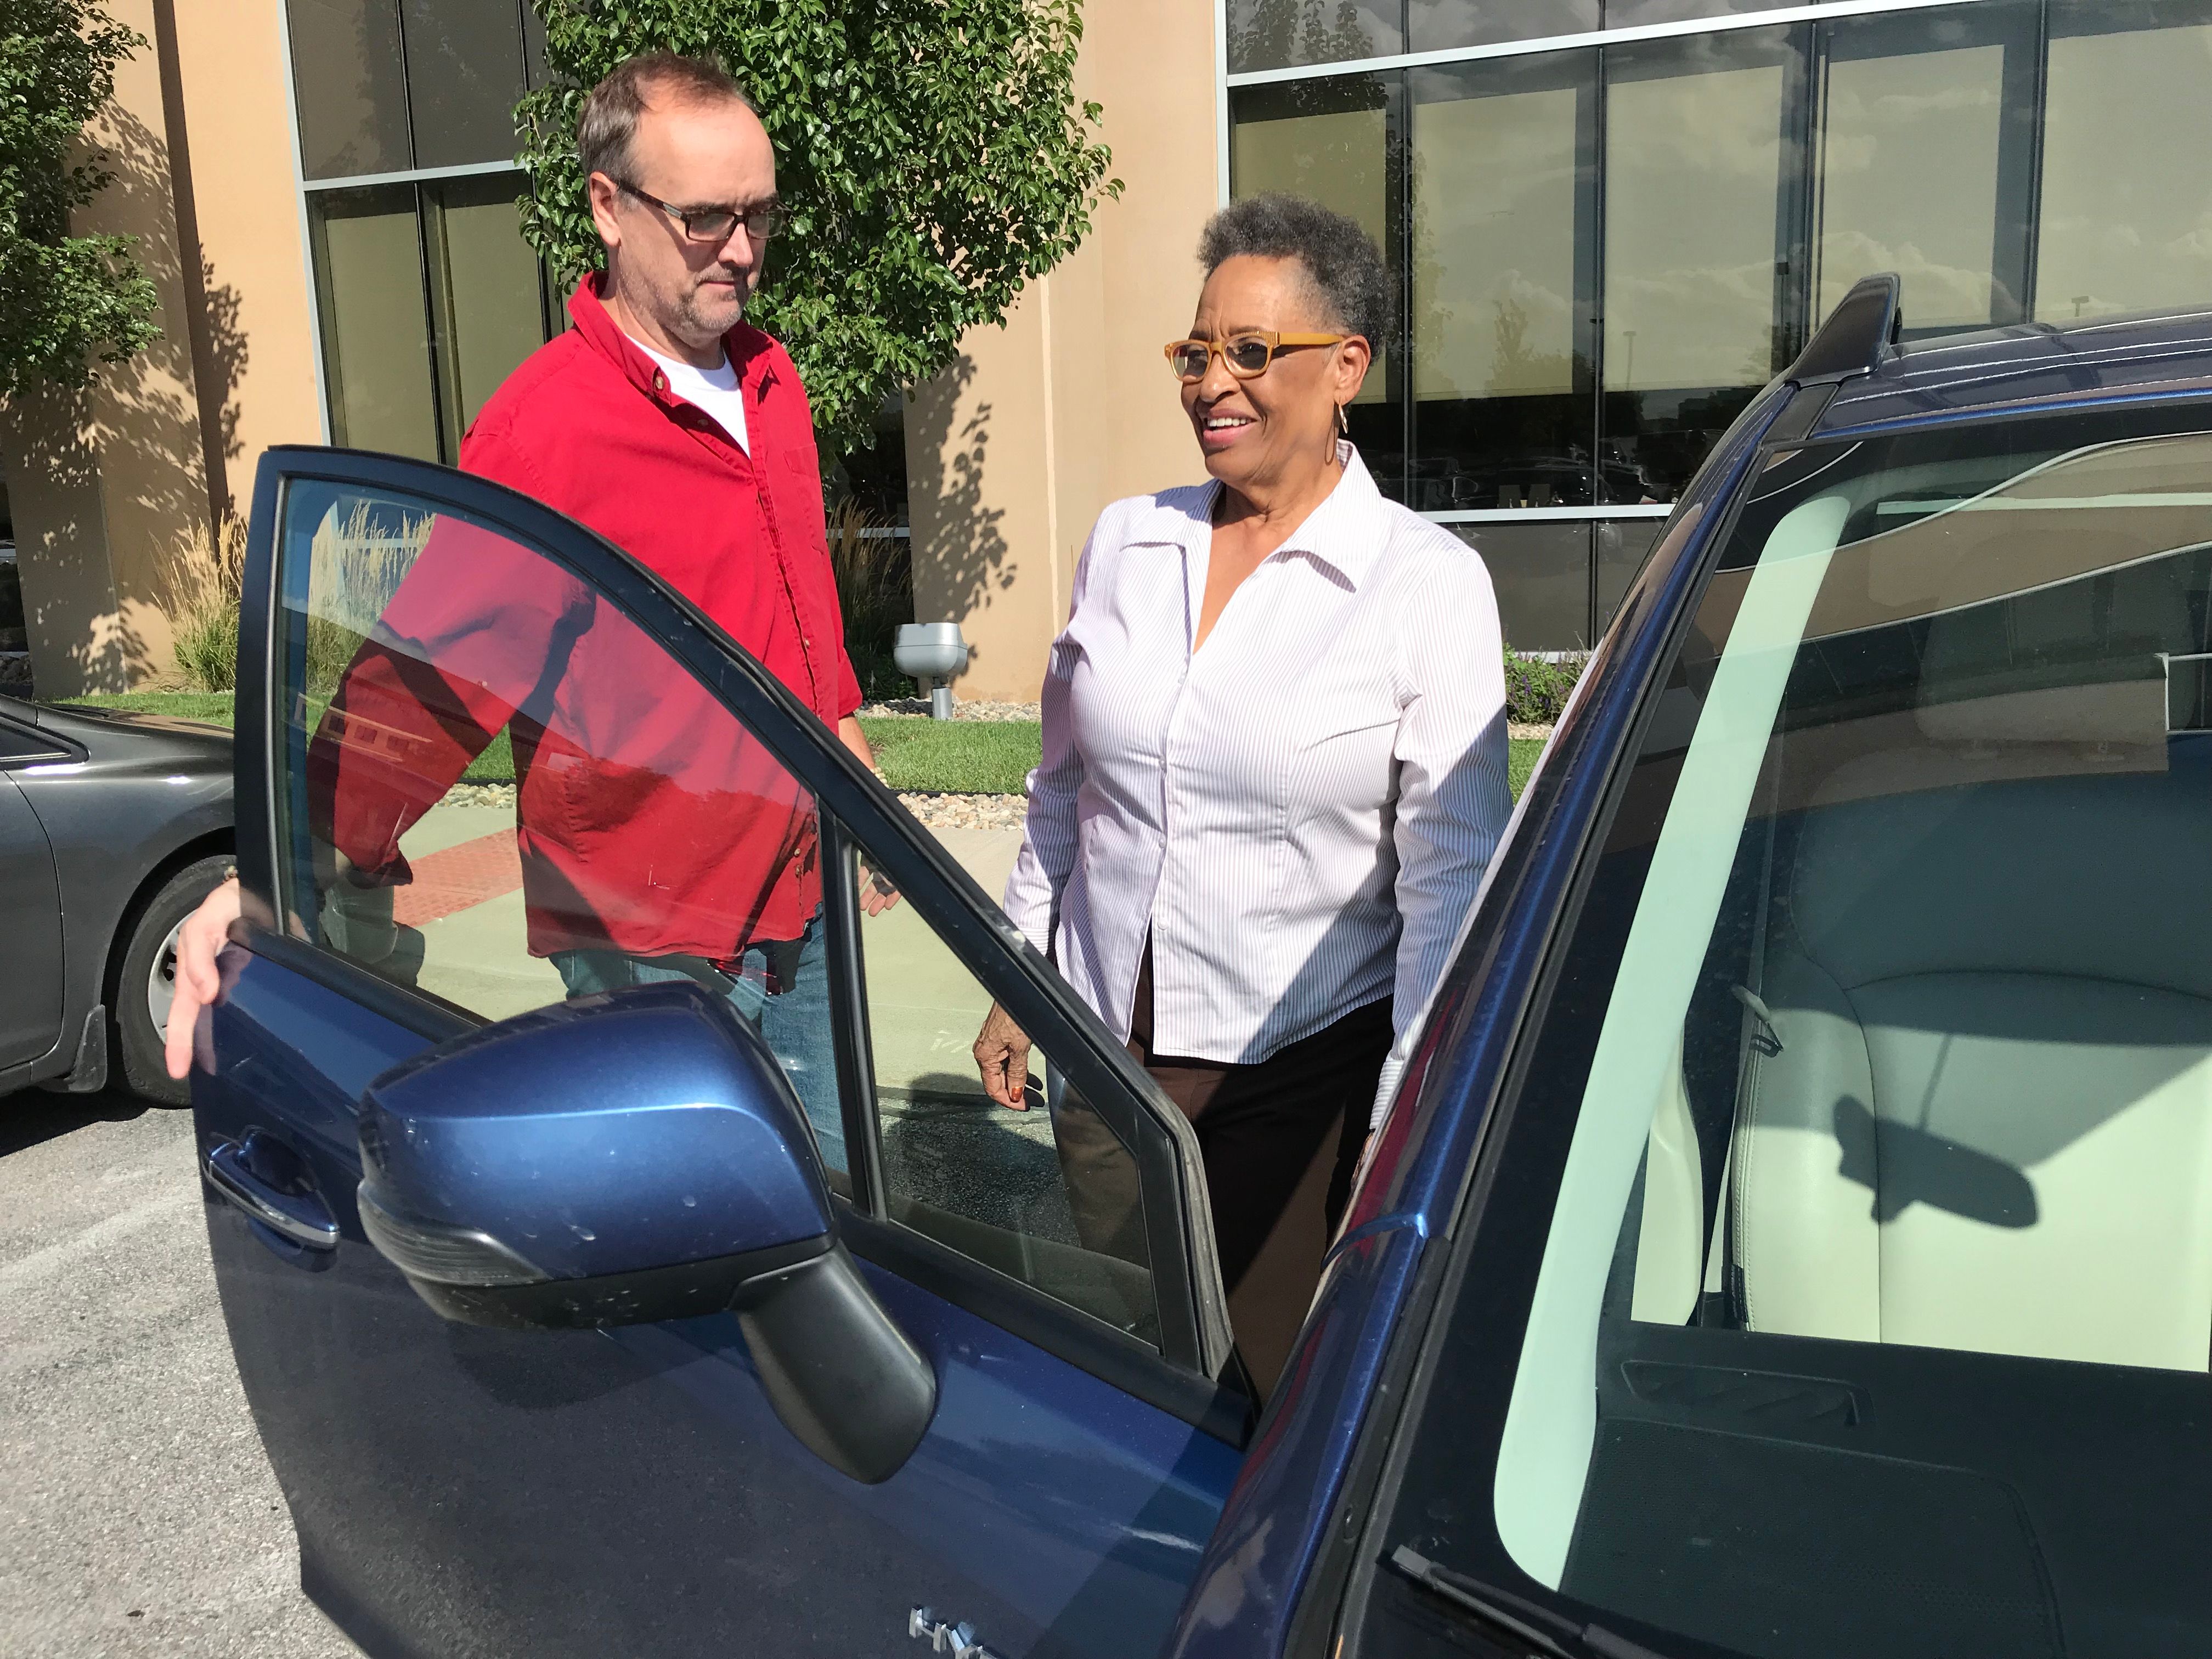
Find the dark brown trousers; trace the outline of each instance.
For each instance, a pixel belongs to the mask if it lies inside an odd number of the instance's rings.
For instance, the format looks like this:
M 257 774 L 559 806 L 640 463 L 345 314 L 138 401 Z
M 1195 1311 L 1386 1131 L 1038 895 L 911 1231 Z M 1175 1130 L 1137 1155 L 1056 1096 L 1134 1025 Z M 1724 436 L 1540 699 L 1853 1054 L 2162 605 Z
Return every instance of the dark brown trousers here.
M 1366 1005 L 1255 1064 L 1224 1063 L 1157 1054 L 1153 1049 L 1152 962 L 1149 942 L 1140 967 L 1132 1017 L 1131 1053 L 1192 1122 L 1203 1155 L 1220 1265 L 1240 1354 L 1263 1395 L 1271 1390 L 1310 1305 L 1328 1240 L 1342 1218 L 1364 1140 L 1379 1074 L 1393 1039 L 1392 1004 L 1387 999 Z

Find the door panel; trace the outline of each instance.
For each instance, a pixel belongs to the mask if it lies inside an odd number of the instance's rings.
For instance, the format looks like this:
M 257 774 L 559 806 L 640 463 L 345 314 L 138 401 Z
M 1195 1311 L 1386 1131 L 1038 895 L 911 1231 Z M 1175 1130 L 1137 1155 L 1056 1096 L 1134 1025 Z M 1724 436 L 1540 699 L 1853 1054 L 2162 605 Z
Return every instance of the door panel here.
M 9 944 L 0 953 L 0 1067 L 39 1059 L 52 1049 L 59 1032 L 62 1012 L 63 958 L 62 917 L 53 859 L 47 838 L 35 813 L 12 780 L 0 774 L 0 915 L 8 918 Z
M 1209 1253 L 1170 1231 L 1155 1351 L 895 1223 L 878 1171 L 848 853 L 837 823 L 865 835 L 875 866 L 957 965 L 1008 999 L 1079 1087 L 1129 1137 L 1147 1216 L 1204 1221 L 1190 1151 L 1127 1075 L 1126 1059 L 912 824 L 749 662 L 696 623 L 635 567 L 554 515 L 484 484 L 434 469 L 330 452 L 273 452 L 257 492 L 246 638 L 271 638 L 270 659 L 241 665 L 241 816 L 250 949 L 225 955 L 226 992 L 194 1090 L 202 1152 L 242 1146 L 261 1178 L 319 1205 L 337 1222 L 337 1247 L 302 1248 L 210 1194 L 214 1259 L 241 1376 L 293 1514 L 304 1583 L 373 1655 L 531 1655 L 722 1652 L 735 1643 L 840 1656 L 909 1651 L 908 1613 L 967 1625 L 998 1655 L 1122 1656 L 1157 1649 L 1171 1621 L 1239 1461 L 1233 1447 L 1195 1425 L 1213 1385 L 1191 1359 L 1225 1354 L 1212 1314 L 1193 1310 L 1193 1279 L 1218 1304 Z M 827 952 L 837 1054 L 829 1099 L 854 1148 L 846 1243 L 939 1377 L 939 1408 L 909 1463 L 881 1486 L 864 1486 L 808 1453 L 774 1415 L 731 1315 L 601 1333 L 490 1330 L 446 1322 L 362 1236 L 354 1194 L 361 1176 L 354 1105 L 373 1078 L 504 1011 L 451 971 L 488 965 L 507 983 L 549 970 L 537 933 L 550 893 L 574 901 L 587 883 L 548 884 L 542 838 L 574 828 L 575 769 L 542 807 L 528 769 L 550 755 L 589 764 L 632 753 L 635 722 L 608 719 L 602 666 L 575 644 L 507 679 L 526 688 L 486 709 L 467 701 L 495 678 L 459 675 L 435 631 L 396 598 L 444 578 L 426 574 L 447 524 L 468 526 L 477 574 L 491 556 L 535 561 L 528 582 L 503 585 L 540 602 L 559 583 L 591 627 L 621 634 L 620 673 L 608 679 L 655 706 L 687 697 L 681 755 L 653 775 L 646 794 L 682 793 L 682 767 L 720 756 L 718 781 L 743 772 L 723 814 L 783 824 L 829 878 L 811 924 Z M 461 793 L 434 768 L 400 766 L 379 783 L 417 815 L 399 833 L 404 878 L 364 883 L 319 791 L 344 763 L 416 755 L 456 727 L 457 706 L 475 739 L 504 729 L 520 764 L 506 793 Z M 502 930 L 398 939 L 438 848 L 405 839 L 453 808 L 507 815 L 470 822 L 525 872 L 520 888 L 425 920 L 418 933 L 511 901 L 519 915 Z M 438 518 L 377 601 L 340 616 L 359 550 L 403 539 L 354 520 L 361 501 L 415 503 Z M 398 665 L 373 710 L 349 678 L 364 660 Z
M 823 1654 L 899 1653 L 913 1606 L 967 1622 L 1000 1654 L 1108 1655 L 1151 1650 L 1168 1627 L 1238 1460 L 1231 1448 L 872 1266 L 871 1283 L 939 1370 L 941 1405 L 924 1447 L 890 1482 L 865 1488 L 835 1473 L 797 1443 L 769 1408 L 732 1316 L 602 1334 L 492 1331 L 441 1321 L 362 1238 L 350 1188 L 358 1177 L 346 1088 L 428 1044 L 283 964 L 234 952 L 214 1036 L 222 1065 L 195 1090 L 202 1139 L 241 1139 L 279 1098 L 296 1103 L 283 1129 L 342 1227 L 341 1245 L 319 1267 L 210 1194 L 210 1236 L 234 1352 L 301 1540 L 303 1580 L 311 1595 L 374 1655 L 583 1655 L 719 1650 L 739 1630 Z

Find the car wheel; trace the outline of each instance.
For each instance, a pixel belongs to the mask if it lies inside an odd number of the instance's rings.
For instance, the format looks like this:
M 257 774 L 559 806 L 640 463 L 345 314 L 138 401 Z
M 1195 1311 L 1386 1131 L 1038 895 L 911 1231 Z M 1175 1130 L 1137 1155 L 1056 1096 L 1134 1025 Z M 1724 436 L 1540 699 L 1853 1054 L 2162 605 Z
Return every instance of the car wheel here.
M 199 860 L 173 874 L 137 912 L 112 982 L 109 1005 L 115 1056 L 127 1085 L 141 1097 L 178 1106 L 190 1103 L 189 1084 L 167 1077 L 163 1060 L 163 1045 L 174 975 L 176 935 L 182 922 L 222 879 L 231 860 L 226 855 Z

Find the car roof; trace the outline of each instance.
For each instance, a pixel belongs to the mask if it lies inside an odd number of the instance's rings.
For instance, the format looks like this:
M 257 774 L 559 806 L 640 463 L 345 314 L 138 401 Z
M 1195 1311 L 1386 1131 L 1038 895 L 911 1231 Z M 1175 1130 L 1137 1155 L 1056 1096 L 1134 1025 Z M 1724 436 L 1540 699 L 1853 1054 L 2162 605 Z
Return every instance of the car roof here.
M 2194 309 L 2055 324 L 2032 324 L 1927 337 L 1903 343 L 1883 354 L 1870 372 L 1845 380 L 1814 429 L 1820 433 L 1924 416 L 2116 397 L 2212 392 L 2212 309 Z M 1900 296 L 1909 319 L 1911 293 Z

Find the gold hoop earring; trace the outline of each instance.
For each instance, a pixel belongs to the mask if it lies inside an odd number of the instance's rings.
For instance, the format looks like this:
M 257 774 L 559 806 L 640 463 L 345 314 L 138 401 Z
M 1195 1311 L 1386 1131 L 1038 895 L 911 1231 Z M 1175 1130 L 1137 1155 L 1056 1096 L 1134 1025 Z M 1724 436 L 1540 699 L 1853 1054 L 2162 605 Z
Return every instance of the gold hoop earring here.
M 1336 406 L 1336 421 L 1338 435 L 1341 438 L 1348 440 L 1350 436 L 1348 421 L 1345 405 L 1340 404 Z

